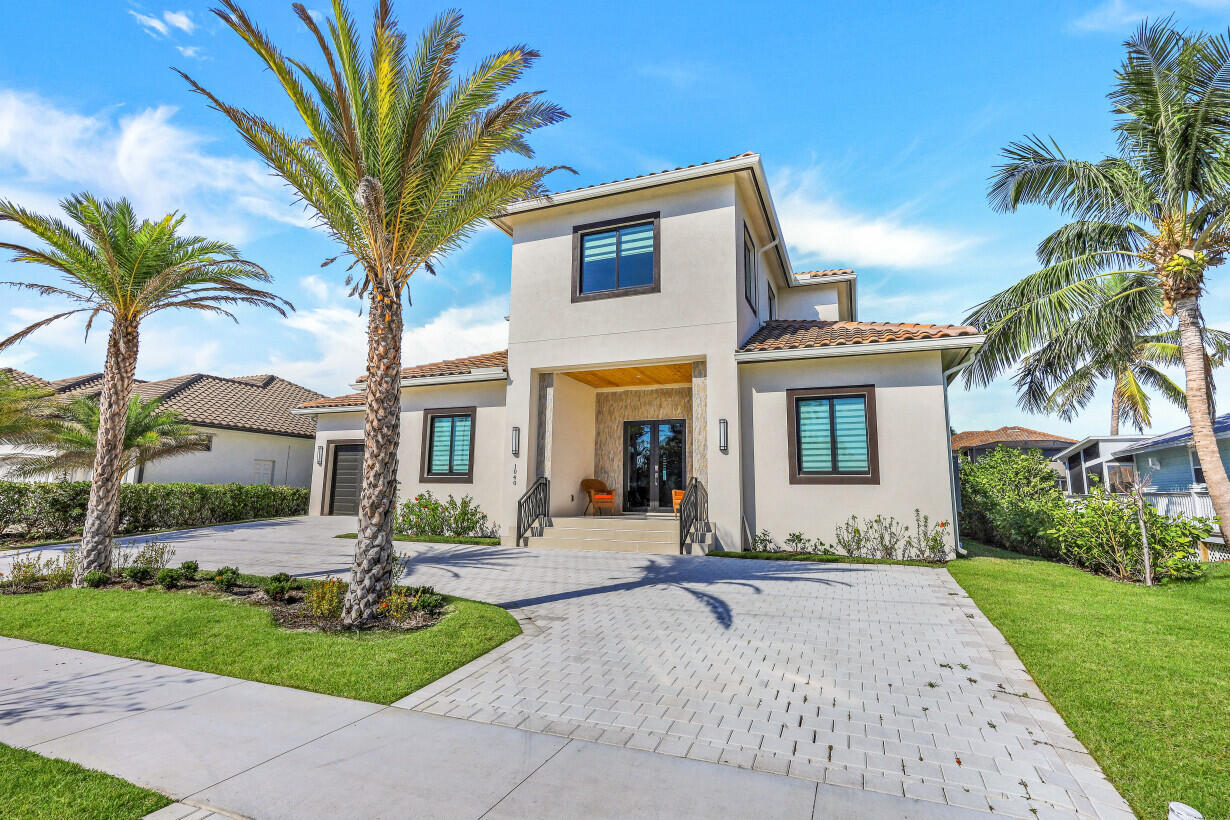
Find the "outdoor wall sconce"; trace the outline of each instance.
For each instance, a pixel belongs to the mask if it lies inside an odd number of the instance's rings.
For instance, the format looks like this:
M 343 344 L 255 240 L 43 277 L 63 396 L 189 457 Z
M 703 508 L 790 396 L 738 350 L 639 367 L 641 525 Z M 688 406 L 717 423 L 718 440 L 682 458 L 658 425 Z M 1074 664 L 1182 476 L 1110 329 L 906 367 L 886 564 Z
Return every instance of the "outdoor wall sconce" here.
M 316 446 L 316 463 L 318 466 L 323 464 L 324 446 Z
M 513 458 L 518 458 L 520 450 L 520 428 L 516 426 L 512 427 L 511 446 L 511 450 Z
M 719 448 L 722 453 L 728 453 L 729 449 L 728 428 L 728 420 L 722 417 L 719 421 Z

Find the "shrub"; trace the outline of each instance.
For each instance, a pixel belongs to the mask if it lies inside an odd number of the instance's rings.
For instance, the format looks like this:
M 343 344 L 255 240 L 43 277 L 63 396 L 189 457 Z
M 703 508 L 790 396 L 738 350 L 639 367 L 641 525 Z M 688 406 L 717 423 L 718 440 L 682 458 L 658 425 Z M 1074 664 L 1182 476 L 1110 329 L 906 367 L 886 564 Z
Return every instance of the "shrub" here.
M 466 495 L 459 501 L 451 495 L 442 503 L 429 491 L 423 491 L 413 499 L 402 504 L 394 524 L 395 533 L 418 536 L 495 537 L 499 535 L 499 527 L 489 522 L 488 517 L 474 502 L 471 496 Z
M 437 612 L 445 606 L 445 598 L 426 585 L 413 588 L 395 587 L 383 598 L 378 603 L 378 610 L 381 615 L 398 620 L 406 618 L 414 611 Z
M 1096 573 L 1127 581 L 1144 581 L 1144 558 L 1137 504 L 1134 496 L 1111 494 L 1103 487 L 1096 485 L 1088 496 L 1062 505 L 1048 534 L 1055 538 L 1059 554 L 1063 560 Z M 1148 538 L 1154 577 L 1162 581 L 1200 576 L 1204 570 L 1200 564 L 1191 560 L 1198 542 L 1212 533 L 1213 525 L 1207 518 L 1165 517 L 1147 503 L 1142 513 Z
M 178 587 L 182 577 L 178 570 L 169 568 L 163 568 L 157 572 L 156 580 L 159 585 L 165 589 L 170 590 Z
M 175 549 L 169 542 L 156 540 L 152 540 L 140 545 L 137 549 L 115 550 L 115 563 L 121 569 L 133 565 L 147 566 L 155 570 L 160 570 L 166 568 L 175 554 Z
M 279 601 L 283 601 L 292 588 L 292 579 L 290 575 L 286 573 L 278 573 L 265 580 L 262 586 L 263 592 L 272 600 Z
M 915 526 L 912 531 L 908 531 L 902 556 L 904 558 L 913 558 L 938 563 L 947 562 L 949 555 L 947 540 L 949 522 L 941 521 L 932 525 L 929 517 L 916 508 L 915 513 Z
M 346 584 L 339 579 L 330 577 L 309 587 L 305 596 L 305 603 L 308 610 L 313 616 L 320 618 L 339 618 L 342 613 L 343 600 Z
M 189 560 L 181 563 L 180 570 L 182 577 L 186 580 L 195 580 L 199 569 L 199 563 L 195 561 Z
M 154 568 L 148 565 L 140 564 L 133 564 L 123 568 L 122 573 L 127 579 L 134 583 L 141 584 L 148 582 L 154 575 Z
M 752 550 L 759 552 L 771 552 L 778 551 L 779 546 L 773 537 L 770 531 L 766 529 L 762 529 L 754 538 L 752 544 Z
M 960 520 L 963 535 L 1015 551 L 1054 559 L 1059 557 L 1057 545 L 1050 532 L 1064 506 L 1064 498 L 1058 486 L 1057 476 L 1039 450 L 1025 452 L 1000 446 L 973 462 L 963 458 L 960 464 L 960 482 L 962 505 Z
M 30 587 L 42 578 L 44 573 L 44 566 L 42 558 L 36 551 L 13 559 L 10 568 L 10 577 L 7 583 L 14 588 L 21 589 Z
M 224 566 L 216 570 L 210 580 L 218 590 L 226 592 L 233 590 L 238 584 L 240 574 L 238 568 L 229 566 Z
M 252 519 L 306 514 L 310 490 L 299 488 L 260 485 L 179 483 L 175 484 L 125 484 L 121 486 L 117 534 L 185 528 Z M 89 482 L 0 482 L 0 532 L 12 528 L 31 538 L 67 536 L 79 533 L 83 527 L 90 486 Z
M 111 578 L 108 574 L 98 570 L 93 570 L 83 575 L 83 583 L 90 588 L 99 588 L 110 582 Z

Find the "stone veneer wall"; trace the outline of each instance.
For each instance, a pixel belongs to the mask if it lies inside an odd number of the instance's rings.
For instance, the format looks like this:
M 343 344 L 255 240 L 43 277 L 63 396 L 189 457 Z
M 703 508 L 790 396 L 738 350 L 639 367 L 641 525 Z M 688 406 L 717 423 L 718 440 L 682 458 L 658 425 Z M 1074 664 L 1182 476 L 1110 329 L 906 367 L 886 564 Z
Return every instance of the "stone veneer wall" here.
M 687 462 L 693 462 L 693 399 L 691 386 L 599 391 L 596 395 L 595 454 L 595 477 L 606 483 L 615 492 L 615 511 L 622 512 L 624 456 L 623 436 L 624 422 L 629 421 L 683 418 L 686 424 Z

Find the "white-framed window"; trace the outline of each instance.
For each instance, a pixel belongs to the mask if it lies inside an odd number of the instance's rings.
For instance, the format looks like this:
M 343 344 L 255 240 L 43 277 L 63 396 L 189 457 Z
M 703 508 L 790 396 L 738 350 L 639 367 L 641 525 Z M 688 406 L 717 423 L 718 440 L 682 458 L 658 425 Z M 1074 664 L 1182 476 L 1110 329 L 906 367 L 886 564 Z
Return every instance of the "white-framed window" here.
M 269 485 L 273 484 L 275 465 L 275 461 L 266 459 L 254 459 L 252 463 L 251 484 L 258 484 Z

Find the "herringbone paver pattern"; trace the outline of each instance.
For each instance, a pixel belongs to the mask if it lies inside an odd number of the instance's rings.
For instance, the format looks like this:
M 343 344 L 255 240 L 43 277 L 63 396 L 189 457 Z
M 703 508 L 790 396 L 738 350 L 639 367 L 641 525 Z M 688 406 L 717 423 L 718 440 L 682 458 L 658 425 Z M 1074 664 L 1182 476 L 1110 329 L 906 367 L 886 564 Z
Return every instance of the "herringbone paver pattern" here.
M 428 547 L 415 551 L 409 566 L 411 580 L 508 607 L 531 628 L 495 659 L 485 658 L 408 698 L 404 705 L 432 713 L 648 750 L 1022 817 L 1130 818 L 1129 809 L 1039 691 L 1003 639 L 946 571 L 910 567 L 746 561 L 728 559 L 492 548 Z

